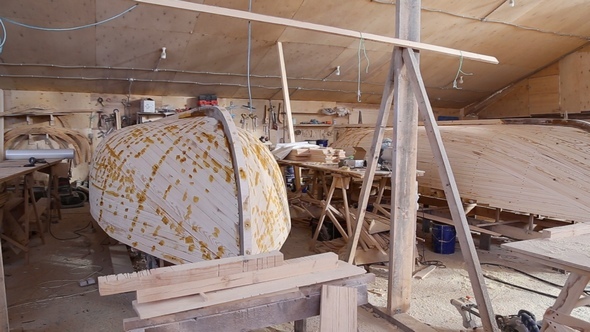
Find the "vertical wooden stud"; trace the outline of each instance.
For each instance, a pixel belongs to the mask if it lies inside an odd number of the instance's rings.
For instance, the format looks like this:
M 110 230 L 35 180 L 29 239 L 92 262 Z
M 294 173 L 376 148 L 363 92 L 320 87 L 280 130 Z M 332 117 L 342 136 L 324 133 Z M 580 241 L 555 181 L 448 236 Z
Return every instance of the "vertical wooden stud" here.
M 357 290 L 353 288 L 327 285 L 323 285 L 321 290 L 320 313 L 320 332 L 357 332 Z
M 295 137 L 292 118 L 292 114 L 290 100 L 287 78 L 282 42 L 277 42 L 277 46 L 279 55 L 279 59 L 281 72 L 281 77 L 283 96 L 284 106 L 284 110 L 286 114 L 286 121 L 287 127 L 289 134 L 290 142 L 295 142 Z
M 394 134 L 393 170 L 391 177 L 392 190 L 391 199 L 390 246 L 389 251 L 390 268 L 389 270 L 387 311 L 390 316 L 409 310 L 411 297 L 412 274 L 414 267 L 414 256 L 406 254 L 414 251 L 416 232 L 417 192 L 416 175 L 417 155 L 418 106 L 414 96 L 407 72 L 408 68 L 404 66 L 401 49 L 397 49 L 394 58 L 394 113 L 393 130 Z M 396 37 L 413 41 L 420 41 L 420 15 L 421 1 L 411 0 L 398 0 L 396 7 Z

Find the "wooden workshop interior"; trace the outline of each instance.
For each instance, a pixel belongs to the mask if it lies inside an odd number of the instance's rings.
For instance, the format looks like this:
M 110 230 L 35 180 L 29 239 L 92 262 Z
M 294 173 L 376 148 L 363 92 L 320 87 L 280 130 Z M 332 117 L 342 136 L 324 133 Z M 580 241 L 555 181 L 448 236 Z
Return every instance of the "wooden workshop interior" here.
M 5 0 L 0 7 L 0 331 L 316 331 L 329 332 L 418 331 L 562 332 L 590 330 L 590 20 L 590 1 L 508 0 L 100 0 Z

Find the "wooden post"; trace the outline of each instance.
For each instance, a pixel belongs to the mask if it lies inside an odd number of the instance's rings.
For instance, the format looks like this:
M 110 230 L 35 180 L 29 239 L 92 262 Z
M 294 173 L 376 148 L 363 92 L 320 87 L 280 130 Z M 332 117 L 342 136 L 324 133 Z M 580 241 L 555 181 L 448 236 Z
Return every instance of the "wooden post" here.
M 292 119 L 292 113 L 291 109 L 289 91 L 287 79 L 286 69 L 282 44 L 282 42 L 277 42 L 277 46 L 279 55 L 279 59 L 281 72 L 281 78 L 283 95 L 284 109 L 286 116 L 286 121 L 287 127 L 289 134 L 290 142 L 295 142 L 295 137 Z M 282 129 L 285 130 L 285 128 Z
M 388 297 L 387 308 L 388 314 L 392 316 L 409 310 L 411 297 L 412 276 L 414 265 L 414 258 L 411 254 L 414 250 L 416 234 L 417 192 L 416 175 L 417 153 L 418 105 L 414 97 L 407 71 L 402 58 L 402 49 L 397 48 L 394 58 L 394 92 L 394 136 L 393 170 L 391 178 L 392 193 L 391 198 L 391 211 L 389 259 L 390 263 L 388 283 Z M 419 41 L 420 37 L 420 16 L 421 0 L 398 0 L 396 7 L 396 38 Z
M 0 332 L 9 332 L 9 324 L 6 294 L 4 273 L 2 253 L 2 249 L 0 245 Z M 5 160 L 4 141 L 4 118 L 0 116 L 0 161 Z M 0 112 L 4 113 L 4 91 L 0 89 Z
M 404 63 L 408 69 L 407 73 L 413 88 L 414 94 L 418 102 L 420 113 L 422 117 L 431 148 L 439 173 L 454 224 L 457 229 L 457 235 L 470 279 L 475 297 L 481 317 L 482 323 L 485 331 L 499 331 L 488 294 L 478 258 L 458 190 L 447 154 L 442 141 L 441 135 L 432 110 L 420 72 L 418 63 L 413 50 L 404 49 L 403 54 Z
M 347 250 L 348 263 L 353 264 L 358 243 L 361 233 L 367 206 L 378 161 L 379 153 L 393 100 L 394 92 L 394 77 L 393 66 L 395 55 L 395 47 L 390 64 L 390 69 L 385 84 L 379 112 L 372 142 L 371 147 L 366 156 L 367 166 L 360 192 L 358 202 L 358 208 L 356 214 L 356 224 L 353 228 L 353 234 L 347 243 L 346 252 Z M 397 55 L 401 57 L 401 53 Z
M 353 332 L 357 331 L 357 290 L 353 288 L 330 285 L 323 285 L 321 290 L 320 313 L 320 332 Z

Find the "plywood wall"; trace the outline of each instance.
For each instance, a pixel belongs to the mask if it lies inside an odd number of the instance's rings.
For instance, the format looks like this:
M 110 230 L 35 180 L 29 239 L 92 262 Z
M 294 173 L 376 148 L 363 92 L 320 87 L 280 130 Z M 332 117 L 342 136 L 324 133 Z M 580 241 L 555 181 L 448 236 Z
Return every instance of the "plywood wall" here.
M 66 114 L 56 116 L 52 125 L 48 116 L 40 116 L 30 117 L 28 123 L 26 116 L 6 117 L 6 130 L 20 126 L 36 125 L 65 127 L 76 130 L 89 139 L 93 150 L 100 143 L 102 134 L 98 125 L 99 112 L 110 114 L 117 109 L 124 115 L 132 115 L 132 111 L 125 106 L 129 100 L 132 104 L 140 99 L 149 98 L 155 100 L 156 108 L 181 109 L 196 107 L 198 98 L 192 97 L 178 97 L 111 94 L 35 91 L 3 90 L 5 112 L 21 111 L 33 108 L 42 108 Z M 309 122 L 313 119 L 332 124 L 347 124 L 351 121 L 355 123 L 360 109 L 364 112 L 377 114 L 379 105 L 359 104 L 348 104 L 333 102 L 311 101 L 293 101 L 291 106 L 295 122 L 296 136 L 297 141 L 324 139 L 332 142 L 332 130 L 331 125 L 319 126 L 307 126 L 301 122 Z M 232 111 L 236 125 L 242 128 L 242 114 L 250 115 L 250 111 L 247 107 L 248 99 L 231 99 L 221 98 L 217 101 L 221 107 L 235 106 Z M 253 99 L 252 104 L 254 108 L 253 112 L 258 118 L 258 124 L 255 130 L 252 125 L 252 120 L 248 118 L 244 127 L 259 137 L 264 135 L 263 121 L 265 105 L 268 109 L 270 102 L 266 100 L 259 100 Z M 326 115 L 321 112 L 322 108 L 333 108 L 338 106 L 348 108 L 352 115 L 343 117 Z M 88 174 L 89 164 L 80 164 L 72 170 L 73 180 L 85 180 Z M 279 143 L 284 137 L 287 142 L 289 137 L 283 134 L 283 125 L 279 123 L 278 130 L 270 130 L 270 138 L 272 143 Z M 47 148 L 45 137 L 33 137 L 24 148 L 36 149 Z M 284 106 L 282 100 L 273 100 L 272 104 L 277 112 L 280 104 L 280 111 L 284 113 Z M 369 115 L 365 123 L 372 123 Z M 286 121 L 281 115 L 277 114 L 281 121 Z M 357 117 L 353 120 L 355 113 Z
M 534 75 L 519 82 L 509 89 L 493 103 L 477 113 L 479 118 L 492 118 L 523 117 L 556 114 L 564 115 L 590 111 L 590 47 L 587 47 L 572 54 Z

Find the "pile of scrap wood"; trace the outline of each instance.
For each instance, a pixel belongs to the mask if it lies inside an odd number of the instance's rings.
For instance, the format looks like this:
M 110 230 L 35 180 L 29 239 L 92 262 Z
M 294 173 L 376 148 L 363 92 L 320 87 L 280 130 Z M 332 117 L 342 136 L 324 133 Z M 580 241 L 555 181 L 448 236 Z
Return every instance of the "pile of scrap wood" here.
M 234 301 L 246 301 L 282 295 L 286 297 L 292 296 L 304 287 L 366 275 L 366 270 L 339 260 L 333 252 L 283 261 L 282 252 L 273 252 L 250 256 L 240 256 L 160 268 L 127 274 L 121 274 L 98 277 L 100 295 L 108 295 L 135 291 L 138 299 L 132 304 L 140 319 L 146 319 L 230 303 L 242 303 Z
M 359 241 L 360 246 L 357 250 L 355 256 L 355 264 L 360 265 L 389 261 L 388 251 L 390 238 L 389 232 L 390 228 L 390 223 L 389 218 L 367 211 L 362 224 L 363 227 Z M 358 210 L 354 209 L 350 209 L 351 216 L 356 216 Z
M 340 159 L 346 159 L 346 153 L 343 149 L 325 148 L 297 148 L 293 149 L 285 159 L 289 160 L 305 162 L 335 163 L 338 163 Z

